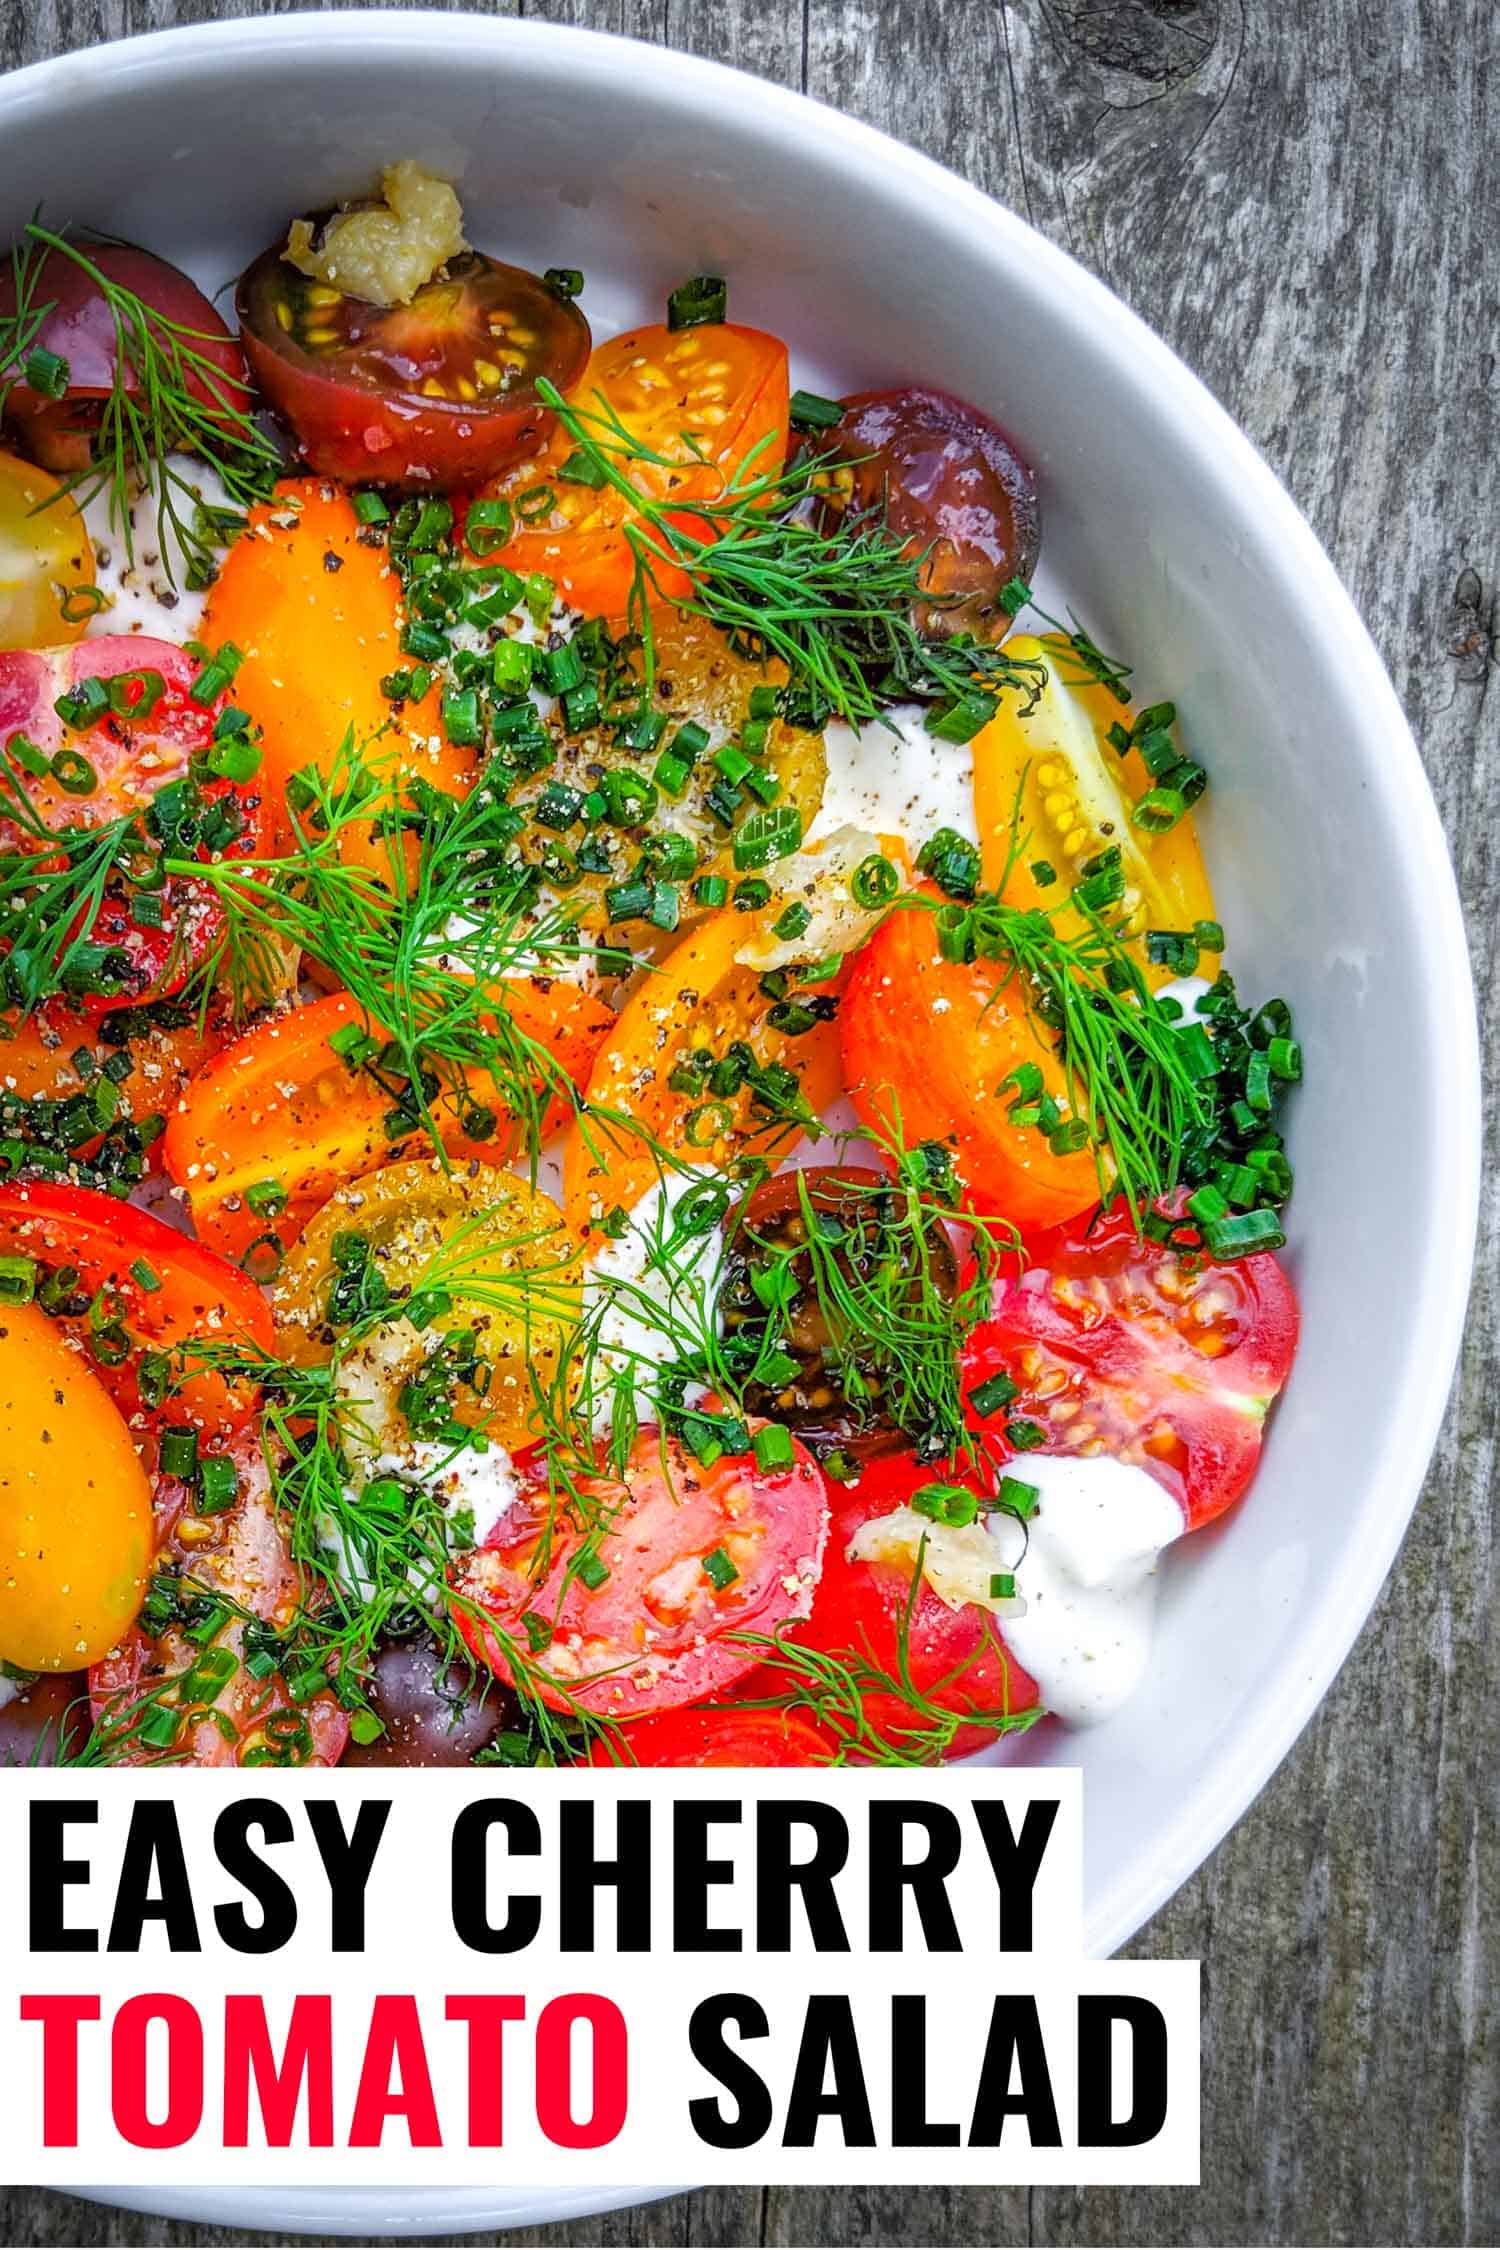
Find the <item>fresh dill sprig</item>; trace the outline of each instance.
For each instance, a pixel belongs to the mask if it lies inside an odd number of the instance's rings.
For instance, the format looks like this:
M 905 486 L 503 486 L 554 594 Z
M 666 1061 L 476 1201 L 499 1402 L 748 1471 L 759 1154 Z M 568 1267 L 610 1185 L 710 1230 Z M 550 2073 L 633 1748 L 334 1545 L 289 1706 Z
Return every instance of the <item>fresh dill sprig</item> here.
M 804 1717 L 832 1733 L 840 1745 L 829 1762 L 846 1763 L 852 1754 L 861 1762 L 896 1767 L 935 1765 L 950 1754 L 959 1733 L 978 1728 L 997 1738 L 1029 1729 L 1043 1714 L 1038 1706 L 1020 1712 L 953 1709 L 940 1699 L 956 1688 L 984 1653 L 984 1644 L 924 1688 L 916 1683 L 910 1661 L 912 1624 L 922 1589 L 926 1539 L 919 1546 L 902 1610 L 896 1621 L 896 1658 L 894 1669 L 878 1663 L 869 1645 L 832 1652 L 806 1646 L 784 1635 L 735 1634 L 729 1637 L 757 1653 L 760 1667 L 779 1681 L 780 1693 L 762 1698 L 736 1698 L 736 1708 L 787 1712 Z M 877 1721 L 869 1707 L 872 1700 L 882 1707 Z
M 76 266 L 98 291 L 114 326 L 115 358 L 112 386 L 100 405 L 90 465 L 61 481 L 80 506 L 106 491 L 111 522 L 133 561 L 132 501 L 138 490 L 155 493 L 158 551 L 167 580 L 172 581 L 172 540 L 188 559 L 191 582 L 206 585 L 212 576 L 214 542 L 201 529 L 199 494 L 168 458 L 175 453 L 193 454 L 220 479 L 232 509 L 242 511 L 268 495 L 283 464 L 277 447 L 258 429 L 246 393 L 203 347 L 223 339 L 174 320 L 104 273 L 81 245 L 33 219 L 10 252 L 17 310 L 0 324 L 0 410 L 7 387 L 24 378 L 25 361 L 52 305 L 39 301 L 48 261 L 59 256 Z
M 1012 1119 L 1044 1132 L 1056 1153 L 1087 1147 L 1094 1155 L 1102 1202 L 1122 1191 L 1135 1219 L 1177 1183 L 1185 1138 L 1213 1127 L 1218 1062 L 1209 1033 L 1160 1007 L 1125 936 L 1103 916 L 1114 899 L 1118 865 L 1108 865 L 1073 888 L 1068 904 L 1084 924 L 1075 935 L 1059 930 L 1053 909 L 1018 909 L 994 891 L 962 904 L 909 893 L 896 907 L 933 913 L 940 952 L 952 962 L 993 962 L 997 971 L 992 1003 L 1014 987 L 1042 1037 L 1054 1047 L 1063 1070 L 1066 1107 L 1048 1101 L 1037 1069 L 1030 1084 L 1023 1066 L 991 1094 L 1008 1100 Z
M 538 389 L 595 475 L 624 495 L 634 511 L 623 530 L 636 562 L 630 621 L 643 640 L 648 691 L 652 675 L 650 599 L 667 600 L 728 634 L 732 644 L 786 662 L 794 689 L 811 702 L 814 716 L 833 714 L 859 725 L 902 699 L 957 701 L 1009 690 L 1033 702 L 1046 676 L 1040 661 L 1012 659 L 1001 647 L 960 637 L 943 640 L 921 634 L 914 620 L 915 604 L 933 601 L 921 578 L 926 554 L 912 551 L 876 516 L 849 517 L 830 530 L 813 513 L 826 465 L 814 459 L 774 472 L 758 466 L 765 440 L 727 475 L 718 496 L 671 501 L 644 489 L 630 473 L 632 464 L 681 471 L 681 461 L 646 446 L 602 395 L 598 410 L 578 407 L 542 378 Z M 663 571 L 686 572 L 693 585 L 689 597 L 669 596 L 660 582 Z

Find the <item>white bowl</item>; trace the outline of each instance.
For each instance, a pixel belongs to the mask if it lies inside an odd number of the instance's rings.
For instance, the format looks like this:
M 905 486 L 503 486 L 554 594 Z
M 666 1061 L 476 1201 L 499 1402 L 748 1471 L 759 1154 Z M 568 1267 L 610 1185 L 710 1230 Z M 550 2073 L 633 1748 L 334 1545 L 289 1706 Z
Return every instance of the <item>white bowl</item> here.
M 728 275 L 734 313 L 789 337 L 800 380 L 824 391 L 923 378 L 996 414 L 1039 467 L 1048 568 L 1104 646 L 1133 656 L 1144 692 L 1174 699 L 1213 778 L 1201 830 L 1243 992 L 1290 997 L 1309 1064 L 1290 1132 L 1298 1176 L 1290 1253 L 1305 1312 L 1301 1354 L 1248 1505 L 1172 1563 L 1150 1683 L 1112 1723 L 1089 1734 L 1038 1733 L 1026 1754 L 1084 1769 L 1088 1820 L 1087 1933 L 1096 1953 L 1119 1947 L 1213 1849 L 1294 1741 L 1354 1640 L 1396 1552 L 1435 1439 L 1461 1332 L 1478 1195 L 1478 1070 L 1470 978 L 1452 871 L 1419 758 L 1373 646 L 1311 532 L 1265 464 L 1196 380 L 1115 298 L 1015 217 L 923 158 L 803 98 L 674 52 L 541 25 L 442 14 L 300 15 L 158 34 L 35 66 L 0 83 L 0 238 L 44 202 L 50 219 L 92 222 L 161 250 L 219 288 L 297 212 L 364 186 L 385 158 L 410 153 L 460 180 L 473 239 L 518 263 L 581 265 L 596 334 L 638 316 L 694 271 Z M 388 2195 L 356 2188 L 327 2194 L 248 2191 L 131 2198 L 163 2211 L 266 2227 L 442 2232 L 564 2217 L 602 2199 L 513 2189 Z

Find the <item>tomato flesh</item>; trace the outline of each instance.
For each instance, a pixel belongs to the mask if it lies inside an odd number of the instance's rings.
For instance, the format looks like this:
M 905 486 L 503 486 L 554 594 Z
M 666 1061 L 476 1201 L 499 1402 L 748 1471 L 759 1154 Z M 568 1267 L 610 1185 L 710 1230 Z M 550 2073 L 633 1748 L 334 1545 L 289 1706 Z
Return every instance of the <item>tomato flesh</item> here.
M 431 489 L 474 485 L 541 445 L 552 420 L 537 394 L 537 379 L 545 375 L 565 394 L 576 383 L 587 358 L 591 336 L 583 315 L 533 274 L 471 251 L 452 261 L 406 305 L 379 307 L 302 274 L 286 261 L 278 242 L 255 261 L 239 282 L 237 306 L 246 352 L 262 393 L 290 423 L 311 469 L 349 484 L 372 483 Z
M 305 1588 L 276 1511 L 259 1434 L 247 1430 L 228 1451 L 239 1482 L 233 1507 L 209 1518 L 193 1512 L 187 1488 L 169 1478 L 157 1477 L 155 1500 L 159 1566 L 174 1570 L 206 1596 L 223 1595 L 245 1615 L 234 1615 L 209 1646 L 235 1660 L 222 1681 L 214 1680 L 199 1700 L 175 1685 L 166 1690 L 165 1707 L 182 1711 L 176 1739 L 165 1752 L 131 1733 L 141 1702 L 155 1689 L 197 1673 L 202 1650 L 177 1623 L 153 1638 L 137 1623 L 90 1672 L 89 1687 L 96 1724 L 121 1738 L 112 1746 L 111 1762 L 130 1765 L 159 1763 L 164 1755 L 196 1765 L 333 1765 L 349 1740 L 349 1720 L 331 1692 L 320 1690 L 295 1706 L 279 1671 L 263 1677 L 244 1663 L 244 1642 L 249 1618 L 282 1633 L 294 1622 Z M 300 1754 L 292 1755 L 282 1729 L 289 1729 Z
M 127 1419 L 143 1414 L 139 1369 L 142 1352 L 167 1352 L 193 1338 L 270 1350 L 274 1336 L 269 1309 L 255 1284 L 212 1252 L 146 1212 L 97 1191 L 45 1182 L 0 1187 L 0 1248 L 31 1259 L 55 1285 L 58 1319 L 99 1364 L 100 1379 Z M 253 1394 L 213 1373 L 199 1373 L 171 1396 L 166 1418 L 210 1429 L 239 1427 L 253 1408 Z
M 998 641 L 1010 627 L 1010 613 L 999 598 L 1009 579 L 1030 577 L 1040 549 L 1040 515 L 1034 475 L 1004 432 L 978 411 L 935 389 L 909 387 L 848 397 L 839 423 L 809 440 L 809 450 L 829 465 L 822 507 L 831 519 L 878 514 L 914 555 L 926 554 L 921 580 L 931 599 L 918 606 L 918 623 L 924 632 Z
M 964 1353 L 965 1391 L 1002 1374 L 1018 1387 L 1000 1411 L 975 1421 L 1006 1452 L 1005 1424 L 1020 1419 L 1045 1431 L 1043 1450 L 1059 1454 L 1106 1453 L 1151 1472 L 1182 1505 L 1190 1531 L 1218 1516 L 1246 1490 L 1258 1463 L 1267 1411 L 1290 1371 L 1298 1335 L 1298 1309 L 1291 1282 L 1271 1252 L 1218 1264 L 1197 1247 L 1158 1243 L 1138 1236 L 1123 1201 L 1101 1215 L 1031 1239 L 1029 1265 L 996 1280 L 990 1318 L 974 1330 Z M 1185 1200 L 1179 1191 L 1162 1209 L 1180 1216 Z
M 645 453 L 663 456 L 622 464 L 638 490 L 659 501 L 716 498 L 737 468 L 751 460 L 750 474 L 774 475 L 784 462 L 788 421 L 788 356 L 783 342 L 758 330 L 725 324 L 673 332 L 662 326 L 642 326 L 595 349 L 571 402 L 580 412 L 618 417 Z M 519 526 L 496 558 L 522 573 L 538 571 L 552 578 L 564 599 L 584 613 L 617 620 L 625 615 L 635 576 L 635 557 L 625 532 L 637 515 L 630 501 L 611 484 L 595 489 L 562 475 L 575 443 L 558 427 L 538 459 L 520 464 L 489 488 L 489 496 L 510 500 Z M 671 564 L 652 564 L 662 600 L 678 599 L 689 590 L 685 573 Z M 695 529 L 703 523 L 684 510 L 685 520 Z
M 995 962 L 953 963 L 942 957 L 931 915 L 907 908 L 891 914 L 860 951 L 843 1000 L 840 1019 L 845 1083 L 859 1115 L 884 1135 L 898 1130 L 907 1146 L 931 1139 L 952 1148 L 968 1206 L 987 1219 L 1026 1227 L 1056 1223 L 1093 1206 L 1099 1193 L 1096 1166 L 1087 1149 L 1058 1156 L 1040 1130 L 1012 1124 L 998 1090 L 1017 1066 L 1034 1066 L 1054 1100 L 1066 1099 L 1065 1074 L 1054 1050 L 1037 1035 L 1018 981 Z
M 190 693 L 201 667 L 177 645 L 141 636 L 110 635 L 68 647 L 0 653 L 0 742 L 16 760 L 17 737 L 74 776 L 80 786 L 69 790 L 54 776 L 25 776 L 26 797 L 34 815 L 53 832 L 91 828 L 145 813 L 164 788 L 189 781 L 194 759 L 211 748 L 217 718 L 228 702 L 227 690 L 202 703 Z M 135 890 L 116 872 L 87 931 L 89 942 L 105 949 L 106 959 L 75 999 L 96 1011 L 171 996 L 216 949 L 224 928 L 223 911 L 208 888 L 182 875 L 171 878 L 146 911 L 137 911 Z M 252 857 L 265 848 L 266 824 L 263 796 L 255 779 L 242 785 L 211 777 L 196 786 L 199 807 L 228 816 L 233 835 L 227 849 Z M 108 683 L 123 705 L 83 729 L 71 726 L 57 710 L 57 702 L 93 679 Z M 14 848 L 22 841 L 17 823 L 0 820 L 0 848 Z M 211 857 L 208 847 L 183 833 L 181 856 Z
M 603 1475 L 578 1481 L 603 1526 L 592 1537 L 605 1576 L 592 1590 L 575 1572 L 585 1536 L 577 1522 L 550 1507 L 545 1462 L 534 1452 L 518 1464 L 521 1494 L 485 1543 L 456 1568 L 456 1619 L 470 1644 L 504 1680 L 515 1677 L 505 1647 L 529 1648 L 529 1632 L 543 1643 L 528 1660 L 527 1682 L 555 1709 L 577 1708 L 622 1720 L 699 1701 L 723 1690 L 754 1667 L 758 1652 L 736 1636 L 771 1635 L 806 1612 L 822 1558 L 826 1513 L 824 1482 L 809 1454 L 796 1446 L 790 1468 L 764 1471 L 747 1458 L 723 1459 L 704 1469 L 675 1440 L 649 1428 L 640 1432 L 621 1481 Z
M 924 1580 L 913 1593 L 911 1573 L 892 1562 L 849 1559 L 849 1546 L 863 1526 L 908 1504 L 914 1489 L 935 1479 L 954 1480 L 954 1467 L 919 1464 L 909 1453 L 868 1461 L 854 1486 L 830 1489 L 832 1515 L 823 1571 L 808 1619 L 791 1627 L 786 1639 L 880 1677 L 861 1694 L 862 1735 L 840 1709 L 824 1710 L 818 1720 L 846 1738 L 851 1755 L 876 1755 L 883 1744 L 919 1757 L 925 1745 L 945 1757 L 962 1755 L 995 1741 L 998 1729 L 981 1721 L 1023 1715 L 1041 1702 L 1037 1685 L 1008 1651 L 995 1616 L 976 1604 L 949 1607 Z M 773 1661 L 740 1688 L 744 1697 L 785 1697 L 795 1705 L 800 1675 Z M 943 1714 L 973 1722 L 951 1731 Z
M 117 383 L 132 397 L 140 390 L 140 374 L 128 353 L 121 371 L 119 335 L 114 314 L 97 282 L 67 255 L 46 248 L 33 266 L 32 302 L 51 306 L 34 333 L 28 335 L 27 354 L 43 349 L 67 361 L 68 385 L 64 397 L 55 401 L 9 371 L 5 413 L 29 455 L 47 468 L 68 476 L 88 469 L 104 406 Z M 148 311 L 187 333 L 178 341 L 193 358 L 184 368 L 185 387 L 197 404 L 213 413 L 242 416 L 251 402 L 244 357 L 236 340 L 208 298 L 180 270 L 148 252 L 127 244 L 85 242 L 80 246 L 90 263 L 110 282 L 136 296 Z M 0 326 L 17 312 L 16 275 L 8 263 L 0 273 Z
M 807 1722 L 786 1712 L 697 1706 L 657 1714 L 629 1724 L 614 1743 L 600 1740 L 590 1746 L 588 1762 L 597 1768 L 633 1763 L 644 1768 L 783 1768 L 828 1766 L 836 1756 L 837 1741 Z

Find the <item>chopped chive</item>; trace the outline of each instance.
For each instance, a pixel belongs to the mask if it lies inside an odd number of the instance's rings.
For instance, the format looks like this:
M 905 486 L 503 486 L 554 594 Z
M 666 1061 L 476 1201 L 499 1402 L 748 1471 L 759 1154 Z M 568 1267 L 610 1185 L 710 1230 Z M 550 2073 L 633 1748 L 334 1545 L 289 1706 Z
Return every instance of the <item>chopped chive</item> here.
M 867 910 L 873 910 L 884 906 L 894 899 L 900 888 L 900 875 L 894 864 L 883 854 L 871 854 L 857 866 L 850 880 L 850 889 L 856 904 Z
M 1009 1572 L 997 1572 L 990 1575 L 989 1584 L 989 1598 L 993 1601 L 1010 1601 L 1016 1599 L 1016 1582 L 1014 1574 Z
M 15 1305 L 29 1303 L 35 1298 L 39 1269 L 38 1262 L 32 1258 L 7 1254 L 0 1257 L 0 1304 Z
M 720 276 L 700 275 L 692 278 L 670 292 L 667 302 L 667 325 L 671 332 L 702 325 L 722 324 L 727 316 L 727 284 Z
M 1016 1418 L 1005 1425 L 1005 1435 L 1012 1446 L 1018 1451 L 1034 1450 L 1045 1444 L 1047 1432 L 1037 1422 L 1025 1418 Z
M 1040 1497 L 1039 1488 L 1029 1482 L 1008 1476 L 1002 1476 L 996 1494 L 996 1508 L 1028 1522 L 1036 1510 Z
M 792 428 L 806 431 L 830 429 L 842 420 L 845 410 L 841 402 L 804 389 L 800 389 L 793 393 L 789 402 L 789 420 Z
M 238 1474 L 234 1463 L 223 1455 L 203 1458 L 198 1465 L 198 1483 L 196 1512 L 202 1515 L 217 1515 L 232 1507 L 238 1495 L 239 1485 Z
M 725 1591 L 740 1578 L 739 1569 L 729 1557 L 723 1547 L 719 1546 L 703 1557 L 702 1569 L 716 1591 Z
M 933 1483 L 918 1488 L 912 1493 L 910 1503 L 913 1510 L 946 1527 L 963 1528 L 975 1522 L 978 1514 L 978 1497 L 970 1488 L 944 1483 Z
M 762 868 L 796 851 L 802 841 L 802 815 L 794 806 L 778 806 L 750 813 L 734 838 L 733 855 L 735 866 L 742 870 Z
M 198 1459 L 198 1436 L 192 1426 L 170 1425 L 162 1430 L 159 1449 L 159 1469 L 163 1476 L 185 1482 L 191 1481 L 196 1471 Z

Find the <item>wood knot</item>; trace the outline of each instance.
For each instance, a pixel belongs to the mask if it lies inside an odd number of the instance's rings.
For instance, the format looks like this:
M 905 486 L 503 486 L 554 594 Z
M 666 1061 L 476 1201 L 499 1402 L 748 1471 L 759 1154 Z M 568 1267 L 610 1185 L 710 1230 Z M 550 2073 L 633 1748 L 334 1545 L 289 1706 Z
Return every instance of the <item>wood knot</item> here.
M 1492 656 L 1492 601 L 1487 602 L 1483 585 L 1478 572 L 1467 566 L 1460 571 L 1449 603 L 1444 625 L 1444 644 L 1448 654 L 1455 660 L 1456 679 L 1465 683 L 1478 683 L 1484 681 Z
M 1197 71 L 1213 48 L 1219 29 L 1219 0 L 1061 0 L 1056 10 L 1059 33 L 1098 68 L 1120 72 L 1154 87 L 1167 89 Z

